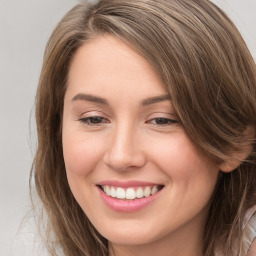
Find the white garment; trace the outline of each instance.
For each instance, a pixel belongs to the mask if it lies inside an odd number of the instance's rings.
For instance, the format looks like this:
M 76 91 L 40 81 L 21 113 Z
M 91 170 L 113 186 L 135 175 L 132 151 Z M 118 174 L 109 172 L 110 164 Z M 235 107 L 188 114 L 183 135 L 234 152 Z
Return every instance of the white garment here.
M 249 209 L 246 213 L 243 224 L 243 231 L 244 231 L 242 243 L 242 249 L 240 255 L 241 256 L 256 256 L 256 204 L 255 206 Z M 222 252 L 220 248 L 216 248 L 215 255 L 216 256 L 225 256 Z
M 243 229 L 244 227 L 244 237 L 243 241 L 244 247 L 244 255 L 249 256 L 256 256 L 256 204 L 255 206 L 248 210 L 248 211 L 246 214 Z

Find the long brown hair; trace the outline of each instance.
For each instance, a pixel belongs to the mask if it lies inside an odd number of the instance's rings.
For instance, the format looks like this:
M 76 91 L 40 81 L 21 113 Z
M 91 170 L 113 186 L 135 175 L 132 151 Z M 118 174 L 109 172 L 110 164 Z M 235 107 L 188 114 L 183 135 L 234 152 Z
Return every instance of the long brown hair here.
M 208 0 L 101 0 L 93 4 L 80 3 L 67 13 L 55 29 L 47 45 L 36 98 L 36 117 L 38 137 L 38 147 L 31 176 L 34 177 L 36 189 L 48 217 L 47 228 L 48 239 L 52 231 L 56 240 L 48 242 L 48 248 L 52 255 L 57 255 L 57 247 L 61 248 L 65 255 L 70 256 L 92 255 L 97 256 L 108 255 L 107 240 L 99 234 L 90 222 L 72 195 L 67 181 L 62 151 L 62 115 L 64 98 L 68 77 L 68 72 L 72 58 L 81 45 L 98 36 L 108 33 L 121 39 L 150 62 L 163 81 L 171 96 L 172 102 L 188 135 L 199 149 L 218 161 L 225 161 L 246 145 L 251 144 L 252 150 L 247 159 L 241 159 L 241 165 L 230 173 L 221 173 L 213 195 L 204 234 L 204 256 L 212 256 L 217 245 L 226 256 L 242 256 L 243 247 L 242 238 L 242 223 L 246 210 L 256 204 L 256 156 L 255 135 L 251 139 L 243 135 L 249 126 L 255 133 L 256 121 L 256 71 L 255 64 L 240 34 L 232 22 L 221 10 Z

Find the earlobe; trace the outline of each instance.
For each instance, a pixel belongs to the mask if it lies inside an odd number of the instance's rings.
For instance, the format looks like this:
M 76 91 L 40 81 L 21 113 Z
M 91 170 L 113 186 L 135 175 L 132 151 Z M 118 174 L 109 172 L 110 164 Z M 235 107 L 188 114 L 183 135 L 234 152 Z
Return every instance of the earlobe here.
M 251 152 L 252 148 L 251 144 L 249 147 L 248 145 L 246 149 L 243 148 L 244 151 L 235 153 L 231 157 L 220 163 L 219 170 L 226 173 L 231 172 L 237 168 L 249 155 Z
M 241 146 L 241 147 L 240 151 L 234 153 L 227 159 L 221 162 L 219 166 L 219 170 L 226 173 L 231 172 L 237 168 L 250 154 L 252 152 L 252 148 L 253 146 L 251 142 L 255 135 L 254 129 L 252 127 L 248 127 L 243 134 L 243 139 L 247 141 L 245 146 Z
M 240 165 L 245 158 L 242 160 L 241 160 L 234 158 L 230 158 L 226 160 L 221 163 L 219 167 L 219 170 L 226 173 L 232 172 L 234 170 Z

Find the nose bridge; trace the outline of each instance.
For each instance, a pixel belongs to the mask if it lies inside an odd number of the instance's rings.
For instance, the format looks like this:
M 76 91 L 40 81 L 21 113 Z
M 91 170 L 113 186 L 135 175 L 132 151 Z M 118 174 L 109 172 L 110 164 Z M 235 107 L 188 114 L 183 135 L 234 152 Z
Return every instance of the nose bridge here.
M 139 131 L 131 124 L 127 121 L 123 121 L 122 123 L 116 125 L 112 132 L 109 145 L 108 144 L 108 149 L 105 156 L 105 163 L 111 167 L 111 168 L 119 171 L 126 170 L 132 167 L 134 168 L 143 166 L 145 162 L 145 158 L 144 153 L 142 149 L 139 137 Z

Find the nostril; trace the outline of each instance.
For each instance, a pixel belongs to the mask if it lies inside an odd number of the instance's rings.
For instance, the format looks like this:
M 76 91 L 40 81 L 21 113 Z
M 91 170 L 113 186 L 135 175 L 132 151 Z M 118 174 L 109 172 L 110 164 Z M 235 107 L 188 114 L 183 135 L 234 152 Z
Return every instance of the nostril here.
M 118 171 L 124 171 L 135 170 L 144 166 L 146 162 L 146 158 L 144 152 L 139 150 L 139 148 L 135 145 L 133 145 L 132 140 L 130 136 L 126 136 L 124 140 L 123 138 L 116 139 L 114 143 L 109 145 L 108 149 L 107 149 L 103 158 L 104 163 L 113 170 Z

